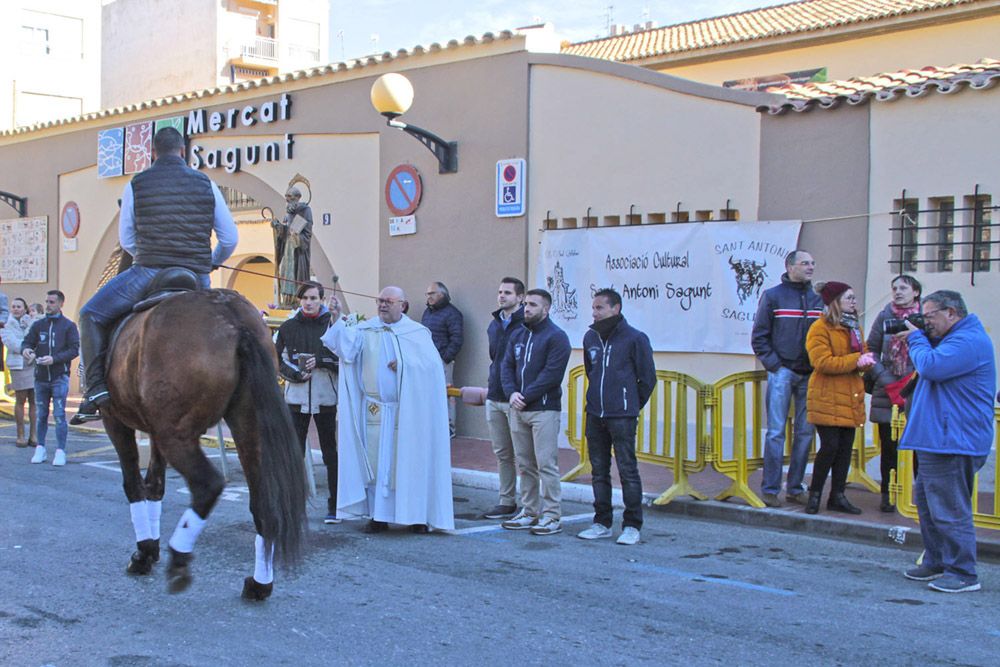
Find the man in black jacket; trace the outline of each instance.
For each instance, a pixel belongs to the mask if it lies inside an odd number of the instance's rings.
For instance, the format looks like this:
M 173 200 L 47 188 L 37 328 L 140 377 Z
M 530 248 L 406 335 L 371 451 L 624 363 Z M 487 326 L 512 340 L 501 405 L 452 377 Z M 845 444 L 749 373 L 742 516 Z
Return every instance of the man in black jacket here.
M 45 317 L 33 323 L 22 343 L 22 354 L 27 362 L 35 361 L 35 397 L 37 413 L 37 430 L 38 444 L 31 460 L 34 464 L 44 463 L 47 456 L 45 441 L 48 427 L 49 405 L 51 400 L 56 429 L 57 448 L 53 461 L 53 466 L 63 466 L 66 462 L 65 452 L 68 433 L 68 426 L 65 414 L 66 399 L 68 394 L 71 362 L 78 356 L 80 340 L 77 325 L 64 316 L 61 311 L 65 298 L 60 290 L 49 290 L 45 300 Z
M 558 441 L 561 411 L 562 384 L 571 351 L 568 335 L 548 318 L 552 300 L 547 290 L 533 289 L 526 292 L 523 325 L 511 334 L 501 370 L 503 388 L 510 401 L 510 426 L 521 482 L 522 510 L 514 517 L 500 524 L 508 530 L 530 530 L 533 535 L 551 535 L 561 532 L 561 490 L 558 463 Z
M 763 466 L 762 499 L 767 507 L 779 507 L 785 445 L 785 428 L 791 403 L 794 397 L 795 410 L 792 448 L 786 486 L 786 500 L 805 505 L 808 497 L 803 481 L 809 450 L 814 434 L 814 427 L 807 422 L 806 401 L 808 382 L 812 369 L 805 347 L 805 338 L 810 327 L 823 313 L 823 300 L 812 290 L 811 279 L 815 269 L 815 262 L 810 254 L 803 250 L 794 250 L 785 257 L 786 272 L 782 275 L 780 284 L 765 291 L 760 300 L 752 328 L 752 350 L 767 371 L 767 429 Z
M 617 544 L 632 545 L 639 543 L 642 523 L 642 488 L 635 450 L 638 415 L 652 394 L 656 381 L 656 373 L 651 344 L 646 334 L 630 326 L 621 314 L 621 296 L 612 288 L 595 291 L 592 307 L 594 322 L 585 334 L 583 342 L 584 364 L 588 380 L 586 403 L 586 434 L 592 473 L 595 515 L 592 526 L 577 535 L 588 540 L 611 537 L 613 522 L 611 472 L 612 448 L 617 463 L 625 508 L 623 519 L 623 531 L 617 540 Z
M 519 328 L 525 317 L 523 304 L 525 287 L 522 281 L 513 277 L 505 277 L 501 280 L 497 296 L 498 309 L 494 311 L 488 329 L 490 363 L 486 404 L 486 417 L 490 432 L 493 452 L 497 456 L 499 480 L 499 504 L 482 515 L 486 519 L 509 519 L 517 512 L 516 480 L 517 476 L 516 461 L 509 420 L 510 405 L 501 381 L 501 369 L 510 335 Z
M 76 424 L 98 419 L 97 410 L 110 400 L 105 379 L 105 358 L 109 331 L 113 324 L 133 308 L 161 268 L 183 267 L 195 272 L 202 288 L 209 289 L 209 273 L 230 256 L 238 243 L 238 232 L 227 205 L 218 188 L 207 176 L 187 166 L 184 160 L 184 139 L 176 129 L 166 126 L 156 133 L 153 140 L 156 159 L 151 167 L 136 175 L 123 191 L 119 221 L 119 242 L 122 248 L 133 257 L 133 265 L 107 282 L 85 305 L 80 312 L 81 342 L 87 389 L 85 399 L 71 423 Z M 218 238 L 214 252 L 210 244 L 213 230 Z
M 445 369 L 445 378 L 447 386 L 453 386 L 454 362 L 463 344 L 463 315 L 451 302 L 449 289 L 441 282 L 433 282 L 428 287 L 426 293 L 426 308 L 421 319 L 421 324 L 430 330 L 434 344 L 440 355 Z M 454 398 L 449 397 L 448 404 L 450 434 L 455 437 L 455 423 L 456 403 Z

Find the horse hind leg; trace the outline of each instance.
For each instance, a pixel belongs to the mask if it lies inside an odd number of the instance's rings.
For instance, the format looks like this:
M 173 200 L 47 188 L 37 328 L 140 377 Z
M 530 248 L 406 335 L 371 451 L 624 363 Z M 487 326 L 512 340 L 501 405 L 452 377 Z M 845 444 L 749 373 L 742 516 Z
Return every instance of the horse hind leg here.
M 149 539 L 137 542 L 138 550 L 133 554 L 130 568 L 135 567 L 137 574 L 148 574 L 154 564 L 160 561 L 160 542 L 162 501 L 165 490 L 165 479 L 166 463 L 158 448 L 150 445 L 150 458 L 147 468 L 145 479 L 146 499 L 144 503 Z
M 153 447 L 158 448 L 185 480 L 192 499 L 190 507 L 186 509 L 168 543 L 170 562 L 167 569 L 168 591 L 176 594 L 187 589 L 192 581 L 190 566 L 194 546 L 207 521 L 209 515 L 225 485 L 224 478 L 205 456 L 200 447 L 197 436 L 189 438 L 170 437 L 166 438 L 152 434 Z
M 128 501 L 132 523 L 136 538 L 136 550 L 131 556 L 126 568 L 127 574 L 146 575 L 152 571 L 153 564 L 158 558 L 158 537 L 154 541 L 150 526 L 146 488 L 142 480 L 139 462 L 139 454 L 134 431 L 113 417 L 107 415 L 104 419 L 105 427 L 118 455 L 122 472 L 124 493 Z

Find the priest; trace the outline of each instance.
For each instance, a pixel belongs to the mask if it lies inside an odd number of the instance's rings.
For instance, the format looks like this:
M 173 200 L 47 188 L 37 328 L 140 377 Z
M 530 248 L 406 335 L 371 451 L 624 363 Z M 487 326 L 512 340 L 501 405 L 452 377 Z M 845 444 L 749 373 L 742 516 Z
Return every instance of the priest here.
M 449 430 L 444 368 L 428 329 L 405 316 L 408 305 L 403 289 L 392 286 L 384 288 L 377 299 L 378 317 L 351 326 L 341 318 L 341 305 L 335 296 L 329 300 L 333 323 L 320 340 L 340 358 L 339 390 L 340 418 L 338 429 L 339 455 L 337 502 L 338 516 L 370 516 L 365 532 L 375 533 L 385 531 L 390 523 L 409 526 L 413 532 L 424 533 L 432 529 L 449 530 L 454 529 Z

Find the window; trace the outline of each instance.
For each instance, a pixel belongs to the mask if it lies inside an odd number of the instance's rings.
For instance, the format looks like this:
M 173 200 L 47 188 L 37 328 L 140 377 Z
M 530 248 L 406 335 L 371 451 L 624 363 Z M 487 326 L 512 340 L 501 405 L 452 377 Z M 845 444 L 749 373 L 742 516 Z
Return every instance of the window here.
M 935 236 L 936 271 L 941 272 L 953 272 L 954 258 L 954 218 L 955 214 L 954 207 L 954 198 L 950 197 L 931 198 L 932 214 L 936 217 Z
M 918 247 L 918 223 L 919 209 L 918 200 L 914 198 L 896 199 L 893 205 L 893 210 L 898 212 L 893 216 L 893 264 L 899 267 L 900 273 L 917 271 Z
M 991 267 L 991 252 L 992 248 L 991 233 L 992 208 L 990 195 L 977 195 L 968 199 L 971 216 L 971 258 L 975 271 L 989 271 Z
M 77 17 L 65 16 L 38 11 L 24 10 L 22 14 L 21 33 L 22 46 L 26 52 L 34 56 L 50 56 L 62 59 L 74 59 L 78 60 L 83 58 L 83 20 Z
M 45 28 L 24 25 L 21 30 L 22 34 L 22 46 L 26 55 L 49 55 L 51 51 L 49 40 L 49 30 Z

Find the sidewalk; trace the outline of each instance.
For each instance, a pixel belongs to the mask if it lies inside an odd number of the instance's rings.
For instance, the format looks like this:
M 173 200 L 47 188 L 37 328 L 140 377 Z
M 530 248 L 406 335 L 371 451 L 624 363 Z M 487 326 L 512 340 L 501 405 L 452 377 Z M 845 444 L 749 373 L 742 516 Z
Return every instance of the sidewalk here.
M 862 515 L 854 516 L 825 511 L 826 492 L 818 515 L 807 515 L 801 505 L 787 504 L 780 508 L 754 509 L 739 499 L 699 501 L 689 497 L 681 497 L 666 505 L 652 505 L 652 501 L 673 484 L 672 472 L 661 466 L 640 462 L 639 466 L 647 503 L 647 511 L 658 511 L 701 519 L 761 527 L 916 550 L 922 548 L 919 528 L 916 522 L 897 513 L 882 513 L 879 509 L 880 495 L 857 485 L 849 485 L 847 491 L 850 501 L 864 511 Z M 456 485 L 495 490 L 499 485 L 495 458 L 489 440 L 459 437 L 452 440 L 453 481 Z M 687 477 L 692 486 L 711 499 L 729 486 L 730 479 L 710 468 Z M 561 486 L 564 500 L 589 504 L 593 499 L 590 475 L 582 475 L 576 479 Z M 979 558 L 1000 562 L 1000 531 L 977 529 Z M 578 457 L 574 450 L 560 448 L 559 453 L 559 470 L 564 474 L 577 465 Z M 311 428 L 309 439 L 315 465 L 322 465 L 315 428 Z M 218 446 L 214 427 L 201 440 L 208 447 Z M 103 425 L 97 423 L 71 428 L 83 431 L 103 433 Z M 620 485 L 613 465 L 612 474 L 616 505 L 620 505 Z M 72 395 L 68 398 L 67 415 L 75 414 L 80 398 Z M 761 473 L 757 470 L 750 478 L 750 488 L 759 490 Z M 229 455 L 234 454 L 228 429 L 224 428 L 224 436 L 227 440 Z M 5 404 L 0 403 L 0 414 L 9 418 L 10 414 Z M 326 476 L 319 474 L 318 481 L 324 481 Z

